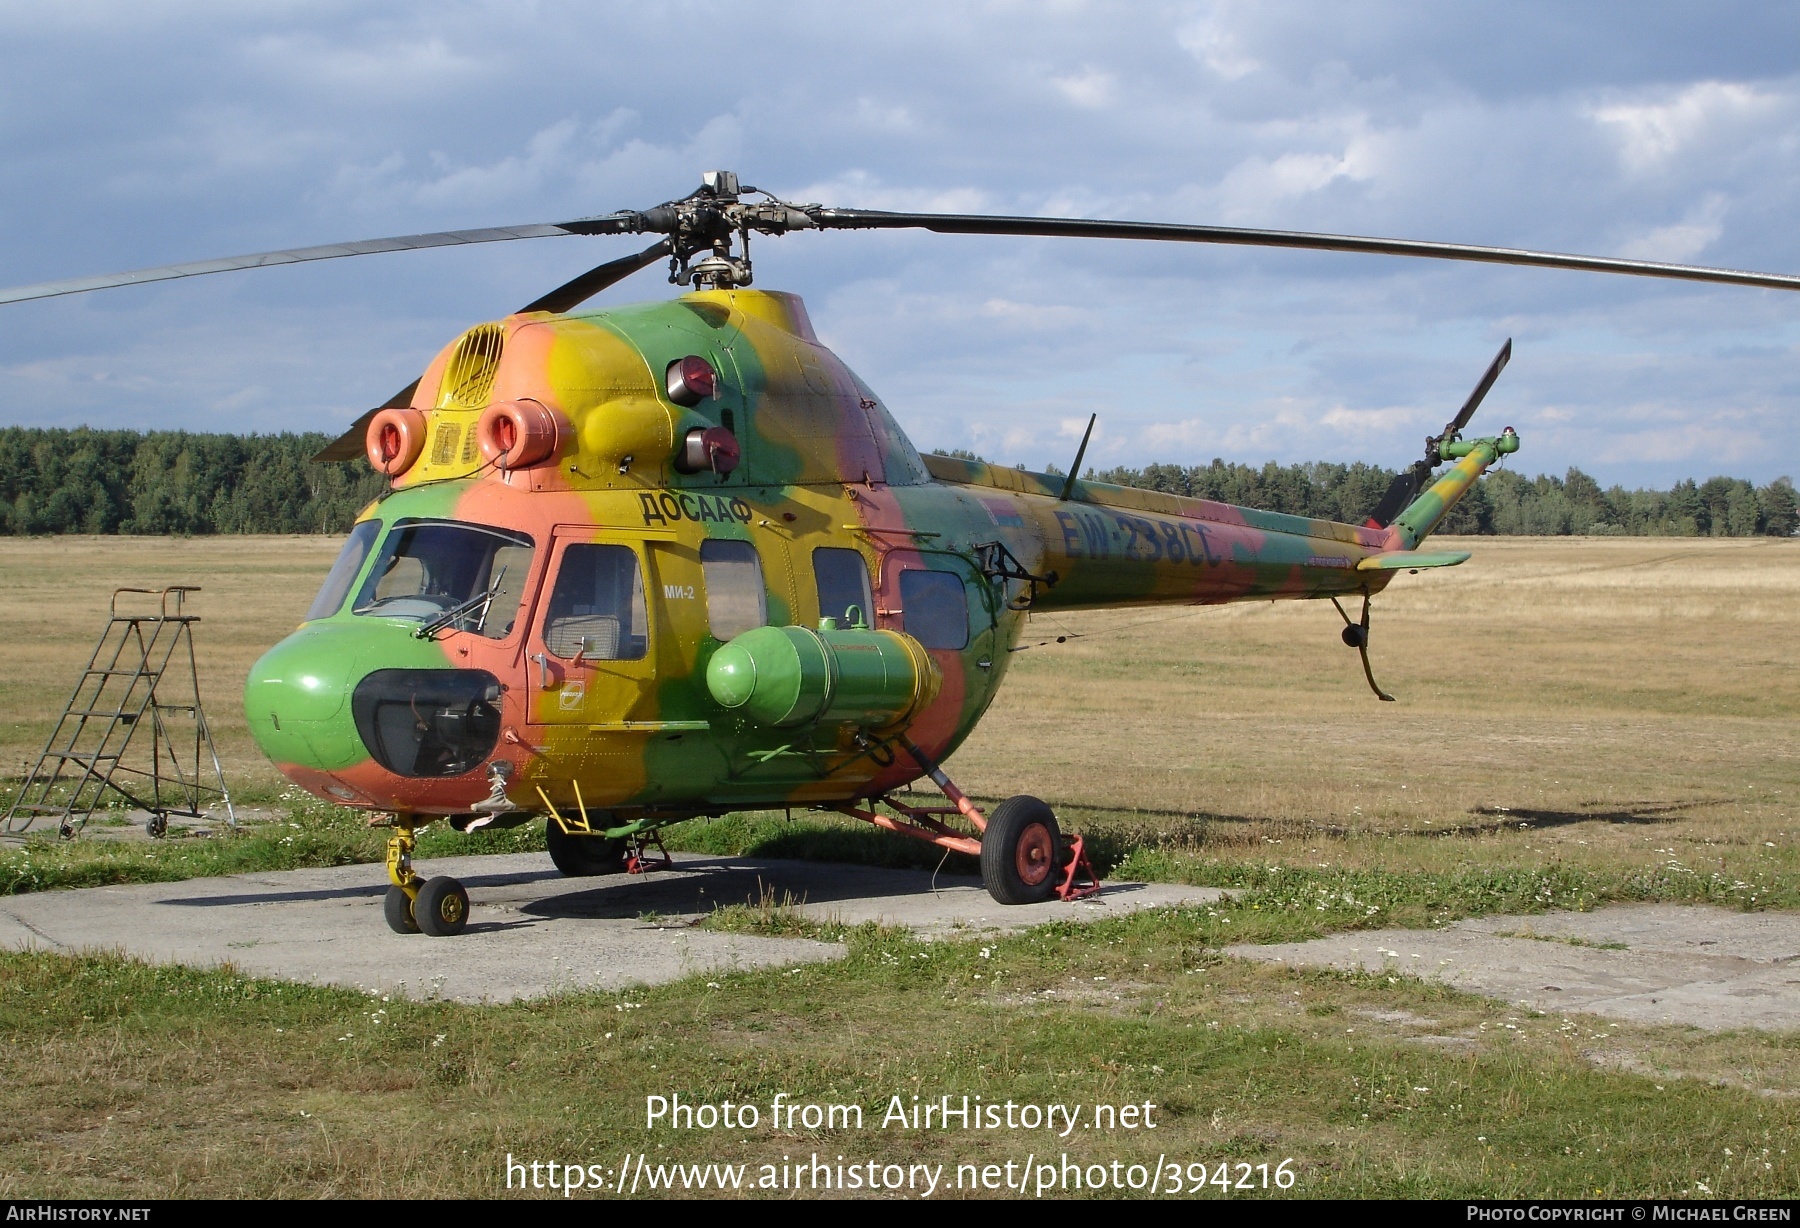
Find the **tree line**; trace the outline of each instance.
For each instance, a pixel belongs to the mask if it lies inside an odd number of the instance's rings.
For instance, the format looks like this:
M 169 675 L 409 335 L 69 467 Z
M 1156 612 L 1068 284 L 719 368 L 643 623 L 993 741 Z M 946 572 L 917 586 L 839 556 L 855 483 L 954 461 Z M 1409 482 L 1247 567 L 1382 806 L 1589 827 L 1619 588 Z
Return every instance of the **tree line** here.
M 96 534 L 343 533 L 366 505 L 386 489 L 386 480 L 363 461 L 315 465 L 309 460 L 333 438 L 321 433 L 262 435 L 201 434 L 182 432 L 8 427 L 0 430 L 0 534 L 21 535 L 77 533 Z
M 342 533 L 359 511 L 386 490 L 386 481 L 363 461 L 312 465 L 309 458 L 331 441 L 326 434 L 235 435 L 180 432 L 0 427 L 0 534 L 82 534 Z M 1440 530 L 1449 533 L 1527 535 L 1792 536 L 1800 527 L 1795 486 L 1786 476 L 1759 488 L 1742 479 L 1723 477 L 1677 482 L 1670 490 L 1605 488 L 1579 469 L 1531 478 L 1498 468 L 1468 493 Z M 1360 523 L 1373 512 L 1396 472 L 1359 462 L 1253 466 L 1216 459 L 1206 466 L 1158 465 L 1087 471 L 1087 478 L 1305 516 Z M 982 460 L 965 450 L 949 454 Z

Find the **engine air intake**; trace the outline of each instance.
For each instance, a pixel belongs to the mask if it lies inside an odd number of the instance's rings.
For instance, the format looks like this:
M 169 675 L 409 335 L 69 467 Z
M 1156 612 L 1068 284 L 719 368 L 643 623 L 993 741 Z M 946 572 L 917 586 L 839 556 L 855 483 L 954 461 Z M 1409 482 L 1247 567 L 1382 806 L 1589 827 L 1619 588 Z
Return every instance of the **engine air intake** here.
M 436 403 L 438 408 L 471 410 L 484 408 L 491 396 L 504 344 L 504 327 L 497 322 L 474 327 L 461 338 L 445 369 Z

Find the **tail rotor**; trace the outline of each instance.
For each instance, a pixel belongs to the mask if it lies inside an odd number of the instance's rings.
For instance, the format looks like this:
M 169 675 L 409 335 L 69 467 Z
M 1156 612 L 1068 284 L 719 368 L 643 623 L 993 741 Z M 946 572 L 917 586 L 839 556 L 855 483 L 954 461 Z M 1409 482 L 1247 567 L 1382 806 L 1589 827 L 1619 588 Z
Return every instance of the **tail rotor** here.
M 1441 446 L 1458 438 L 1510 360 L 1513 341 L 1509 338 L 1501 348 L 1459 411 L 1439 434 L 1427 437 L 1424 457 L 1397 475 L 1375 510 L 1365 523 L 1371 528 L 1386 528 L 1405 509 L 1426 485 L 1432 473 L 1442 461 Z

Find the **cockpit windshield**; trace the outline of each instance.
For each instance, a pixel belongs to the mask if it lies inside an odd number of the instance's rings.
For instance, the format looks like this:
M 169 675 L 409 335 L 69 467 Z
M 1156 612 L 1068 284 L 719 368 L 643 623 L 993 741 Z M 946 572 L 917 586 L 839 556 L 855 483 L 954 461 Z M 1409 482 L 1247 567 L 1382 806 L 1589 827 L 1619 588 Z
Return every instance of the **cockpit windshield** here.
M 445 629 L 473 632 L 491 639 L 504 639 L 513 628 L 532 559 L 533 541 L 523 534 L 457 522 L 401 521 L 391 527 L 352 609 L 358 615 L 415 619 L 423 623 L 441 623 Z

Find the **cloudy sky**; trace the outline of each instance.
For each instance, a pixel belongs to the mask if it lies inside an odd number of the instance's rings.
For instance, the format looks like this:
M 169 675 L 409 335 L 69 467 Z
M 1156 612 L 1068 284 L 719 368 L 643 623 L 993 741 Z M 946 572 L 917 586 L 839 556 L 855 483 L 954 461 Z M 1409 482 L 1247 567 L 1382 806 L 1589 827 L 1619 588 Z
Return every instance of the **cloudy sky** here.
M 1800 272 L 1800 9 L 1771 4 L 1009 3 L 812 4 L 636 3 L 0 2 L 1 285 L 257 250 L 429 230 L 559 220 L 678 197 L 716 166 L 787 198 L 849 206 L 1141 218 L 1429 238 Z M 1091 461 L 1410 460 L 1510 335 L 1516 358 L 1476 424 L 1520 428 L 1526 472 L 1582 467 L 1607 482 L 1664 484 L 1680 476 L 1800 474 L 1800 294 L 1347 255 L 905 234 L 798 235 L 757 244 L 758 285 L 805 294 L 822 337 L 884 395 L 921 448 L 967 446 L 1007 463 L 1067 463 L 1089 411 L 1101 414 Z M 413 377 L 436 349 L 471 323 L 501 314 L 634 241 L 564 238 L 336 261 L 0 307 L 0 422 L 256 431 L 336 429 Z M 608 292 L 602 303 L 671 294 L 654 268 Z

